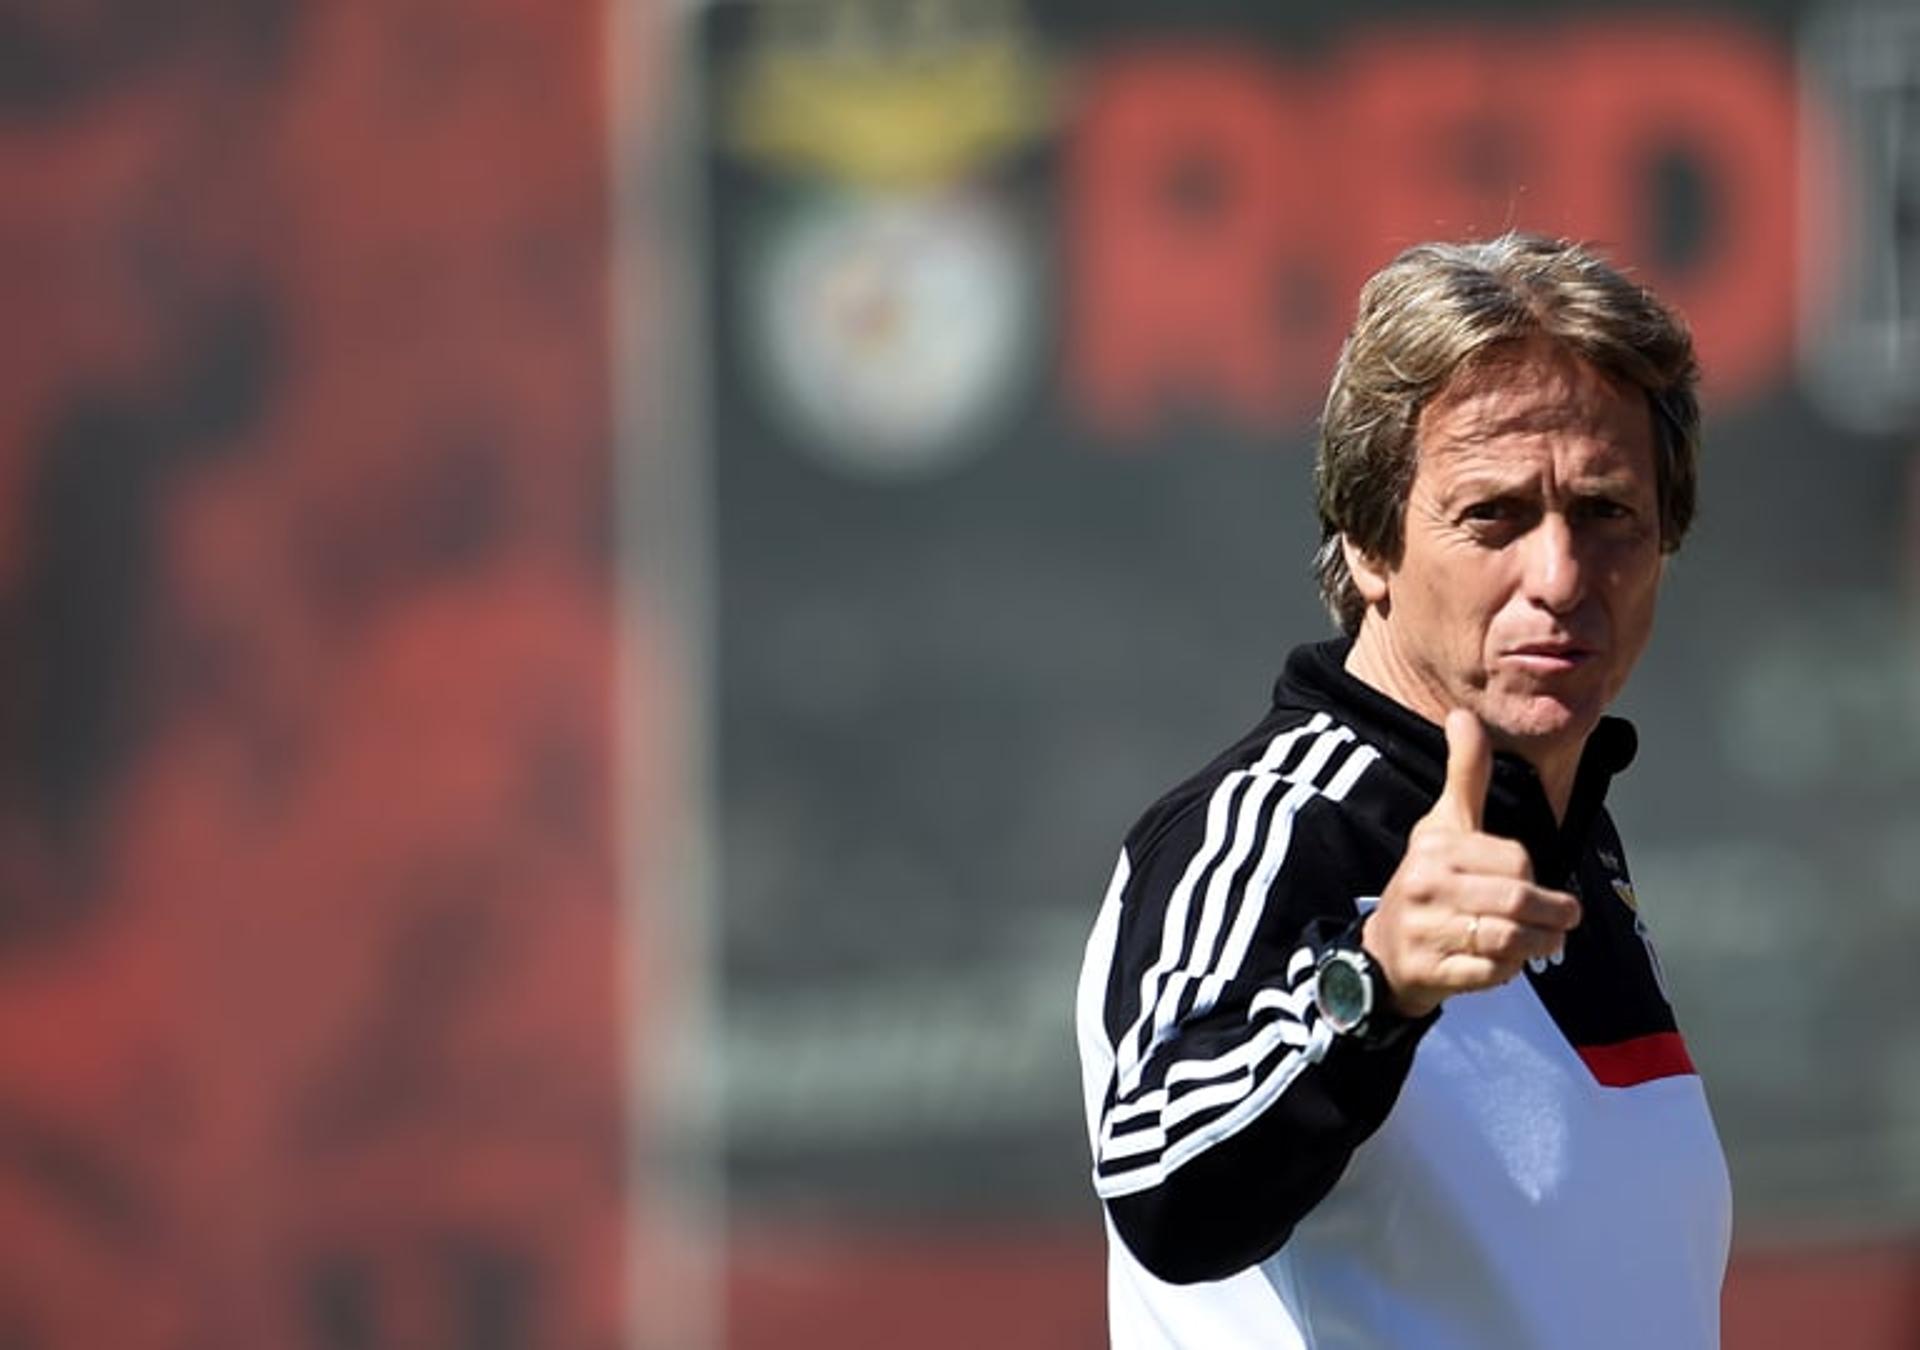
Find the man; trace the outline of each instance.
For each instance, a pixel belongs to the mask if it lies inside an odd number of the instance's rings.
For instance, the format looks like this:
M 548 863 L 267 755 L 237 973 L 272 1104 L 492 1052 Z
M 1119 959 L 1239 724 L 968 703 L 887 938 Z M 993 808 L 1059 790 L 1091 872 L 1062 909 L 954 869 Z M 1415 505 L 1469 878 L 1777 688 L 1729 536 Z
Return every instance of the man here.
M 1369 281 L 1331 384 L 1317 461 L 1321 592 L 1346 636 L 1292 653 L 1261 724 L 1149 810 L 1130 832 L 1088 948 L 1077 1012 L 1095 1182 L 1109 1218 L 1111 1335 L 1119 1347 L 1701 1347 L 1714 1345 L 1729 1232 L 1728 1176 L 1701 1087 L 1676 1028 L 1603 797 L 1636 748 L 1631 726 L 1603 715 L 1647 643 L 1663 569 L 1693 514 L 1698 418 L 1692 345 L 1679 320 L 1591 252 L 1566 242 L 1513 234 L 1485 243 L 1411 248 Z

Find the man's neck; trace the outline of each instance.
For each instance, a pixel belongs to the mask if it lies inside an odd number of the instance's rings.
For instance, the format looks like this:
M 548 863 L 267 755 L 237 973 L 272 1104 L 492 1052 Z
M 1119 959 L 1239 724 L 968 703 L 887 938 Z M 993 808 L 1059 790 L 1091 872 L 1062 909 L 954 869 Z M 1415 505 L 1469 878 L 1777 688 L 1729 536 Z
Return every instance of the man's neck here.
M 1347 656 L 1344 669 L 1358 680 L 1438 726 L 1443 726 L 1452 705 L 1445 694 L 1415 672 L 1376 628 L 1364 623 Z M 1564 821 L 1571 799 L 1585 737 L 1564 747 L 1515 743 L 1491 725 L 1488 729 L 1496 749 L 1516 754 L 1534 769 L 1557 823 Z

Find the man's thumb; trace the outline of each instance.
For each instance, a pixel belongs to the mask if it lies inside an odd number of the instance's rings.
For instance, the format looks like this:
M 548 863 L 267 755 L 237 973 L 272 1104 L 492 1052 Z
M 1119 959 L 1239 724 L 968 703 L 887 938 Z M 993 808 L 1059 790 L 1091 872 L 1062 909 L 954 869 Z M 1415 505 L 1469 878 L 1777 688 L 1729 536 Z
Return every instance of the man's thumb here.
M 1448 753 L 1445 786 L 1428 817 L 1441 819 L 1458 829 L 1477 832 L 1481 829 L 1492 769 L 1492 746 L 1484 725 L 1473 712 L 1456 708 L 1449 712 L 1445 724 Z

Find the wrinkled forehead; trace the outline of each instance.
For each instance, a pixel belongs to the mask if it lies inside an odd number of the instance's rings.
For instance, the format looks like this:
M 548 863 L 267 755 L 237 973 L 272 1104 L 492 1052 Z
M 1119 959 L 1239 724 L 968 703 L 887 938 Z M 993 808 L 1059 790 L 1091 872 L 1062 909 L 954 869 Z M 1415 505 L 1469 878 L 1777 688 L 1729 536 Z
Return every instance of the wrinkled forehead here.
M 1417 478 L 1460 470 L 1470 465 L 1489 470 L 1509 461 L 1517 467 L 1545 458 L 1556 459 L 1563 471 L 1644 479 L 1651 488 L 1657 472 L 1652 411 L 1645 393 L 1629 382 L 1615 379 L 1563 347 L 1541 338 L 1494 348 L 1460 372 L 1422 408 L 1416 430 Z
M 1644 393 L 1630 382 L 1603 371 L 1567 345 L 1541 334 L 1495 343 L 1470 356 L 1422 406 L 1422 417 L 1432 410 L 1469 401 L 1485 402 L 1489 397 L 1523 391 L 1538 391 L 1573 414 L 1620 401 L 1644 402 Z

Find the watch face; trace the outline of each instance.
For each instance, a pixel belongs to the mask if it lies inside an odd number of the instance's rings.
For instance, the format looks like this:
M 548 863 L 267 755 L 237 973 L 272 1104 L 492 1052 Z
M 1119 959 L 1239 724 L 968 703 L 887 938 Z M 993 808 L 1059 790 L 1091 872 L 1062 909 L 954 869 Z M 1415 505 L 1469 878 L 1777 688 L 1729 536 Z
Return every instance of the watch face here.
M 1359 958 L 1352 952 L 1335 951 L 1322 963 L 1317 974 L 1315 1000 L 1320 1013 L 1337 1033 L 1350 1033 L 1362 1024 L 1371 1010 L 1370 985 Z

